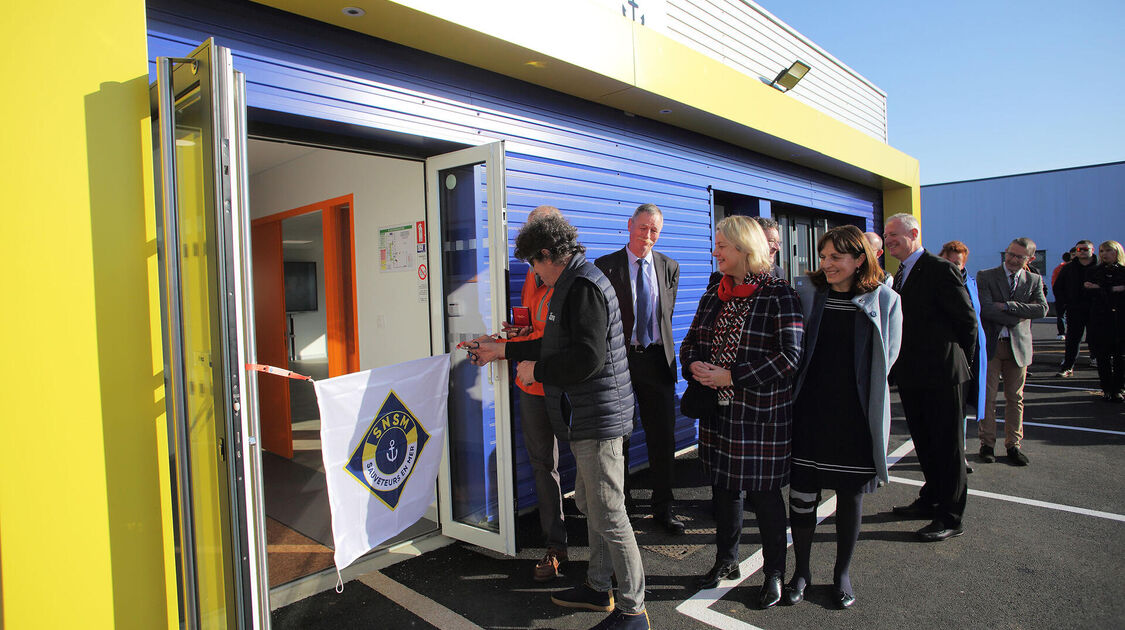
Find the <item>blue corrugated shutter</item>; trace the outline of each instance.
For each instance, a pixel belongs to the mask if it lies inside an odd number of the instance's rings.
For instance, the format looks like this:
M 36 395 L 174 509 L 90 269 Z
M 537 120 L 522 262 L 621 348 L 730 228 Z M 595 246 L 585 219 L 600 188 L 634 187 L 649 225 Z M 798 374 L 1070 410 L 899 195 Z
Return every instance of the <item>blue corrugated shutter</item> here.
M 709 188 L 863 218 L 870 226 L 879 207 L 881 192 L 686 131 L 410 49 L 256 5 L 217 5 L 209 7 L 156 0 L 149 3 L 149 56 L 182 56 L 201 40 L 212 36 L 235 52 L 235 66 L 246 75 L 249 107 L 473 144 L 499 139 L 506 140 L 510 243 L 531 209 L 545 203 L 561 208 L 578 229 L 591 259 L 620 248 L 626 243 L 626 221 L 638 204 L 654 202 L 665 212 L 665 226 L 657 249 L 679 261 L 682 273 L 672 326 L 677 346 L 689 326 L 711 270 L 711 213 Z M 520 508 L 534 504 L 534 488 L 521 437 L 517 435 L 517 495 Z M 695 421 L 679 418 L 676 431 L 678 449 L 692 445 L 696 438 Z M 511 294 L 518 297 L 527 266 L 513 260 Z M 563 478 L 568 489 L 573 484 L 573 461 L 564 447 Z M 633 439 L 632 463 L 645 461 L 643 439 Z

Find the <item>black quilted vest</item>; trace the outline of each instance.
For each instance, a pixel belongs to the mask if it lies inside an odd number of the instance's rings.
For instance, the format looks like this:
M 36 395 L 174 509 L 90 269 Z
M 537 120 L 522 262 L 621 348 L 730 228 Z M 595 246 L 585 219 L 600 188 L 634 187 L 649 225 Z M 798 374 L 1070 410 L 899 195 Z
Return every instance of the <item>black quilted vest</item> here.
M 575 254 L 555 284 L 541 345 L 541 356 L 546 357 L 567 351 L 570 343 L 570 331 L 582 326 L 583 322 L 567 321 L 563 307 L 566 303 L 568 293 L 577 279 L 582 278 L 595 284 L 604 296 L 608 313 L 607 352 L 601 369 L 590 378 L 580 383 L 562 386 L 545 384 L 546 406 L 553 430 L 558 438 L 568 441 L 591 439 L 608 439 L 624 436 L 632 432 L 634 408 L 634 398 L 629 371 L 618 302 L 614 289 L 604 274 L 581 254 Z

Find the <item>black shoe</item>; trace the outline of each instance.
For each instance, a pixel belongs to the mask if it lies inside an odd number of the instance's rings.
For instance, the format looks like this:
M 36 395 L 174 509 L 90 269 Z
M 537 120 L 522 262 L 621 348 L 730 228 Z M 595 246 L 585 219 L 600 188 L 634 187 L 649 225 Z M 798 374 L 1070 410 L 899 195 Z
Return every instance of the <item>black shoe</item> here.
M 579 608 L 588 610 L 610 612 L 614 610 L 614 600 L 612 591 L 601 592 L 593 589 L 588 584 L 584 583 L 579 586 L 552 594 L 551 601 L 557 605 L 572 608 Z
M 766 577 L 760 592 L 758 603 L 760 609 L 767 609 L 777 604 L 781 600 L 782 588 L 782 580 L 780 575 L 771 575 Z
M 984 463 L 993 463 L 996 461 L 993 447 L 984 445 L 981 445 L 979 452 L 980 460 Z
M 965 466 L 966 470 L 966 474 L 972 474 L 974 471 L 973 467 L 967 463 L 967 460 Z
M 933 518 L 934 512 L 934 506 L 922 502 L 920 498 L 907 506 L 894 506 L 891 511 L 896 515 L 909 518 Z
M 666 513 L 654 515 L 654 521 L 668 533 L 677 536 L 684 534 L 685 530 L 685 526 L 683 522 L 679 520 L 669 512 Z
M 1018 447 L 1007 447 L 1008 463 L 1015 466 L 1026 466 L 1029 464 L 1029 460 L 1026 455 L 1022 453 Z
M 783 589 L 782 600 L 783 604 L 789 606 L 795 605 L 803 601 L 804 591 L 809 585 L 808 581 L 799 578 L 795 575 Z
M 854 595 L 845 592 L 841 590 L 837 589 L 834 595 L 834 601 L 839 609 L 846 609 L 851 607 L 855 603 L 855 599 Z
M 591 628 L 590 630 L 649 630 L 651 627 L 649 619 L 647 614 L 647 610 L 640 613 L 630 614 L 615 609 L 610 615 L 601 622 Z
M 741 579 L 740 570 L 738 564 L 734 563 L 716 563 L 706 574 L 699 579 L 698 584 L 700 589 L 716 589 L 720 581 L 725 579 L 734 580 Z
M 916 532 L 917 537 L 924 542 L 936 542 L 963 535 L 963 529 L 960 527 L 948 527 L 936 520 Z

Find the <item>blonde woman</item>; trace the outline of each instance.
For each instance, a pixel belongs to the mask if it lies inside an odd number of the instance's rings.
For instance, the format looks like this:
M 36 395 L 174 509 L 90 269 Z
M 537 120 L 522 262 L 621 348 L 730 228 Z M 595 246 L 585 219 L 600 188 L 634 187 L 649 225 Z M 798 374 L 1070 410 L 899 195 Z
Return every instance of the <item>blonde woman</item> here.
M 1099 246 L 1097 267 L 1090 273 L 1090 280 L 1084 283 L 1084 289 L 1091 294 L 1091 308 L 1088 333 L 1090 349 L 1095 353 L 1104 402 L 1122 403 L 1125 386 L 1125 265 L 1125 253 L 1120 242 L 1109 240 Z
M 717 528 L 715 565 L 700 581 L 701 588 L 715 588 L 722 579 L 739 579 L 738 549 L 743 523 L 743 493 L 757 515 L 763 546 L 765 580 L 758 599 L 759 608 L 769 608 L 780 601 L 786 554 L 786 518 L 782 489 L 789 482 L 792 417 L 791 412 L 793 382 L 801 354 L 803 320 L 797 295 L 786 281 L 772 276 L 768 244 L 760 226 L 747 216 L 729 216 L 718 223 L 713 254 L 723 278 L 704 293 L 692 324 L 681 346 L 681 363 L 685 378 L 717 391 L 718 408 L 700 418 L 699 453 L 712 482 Z

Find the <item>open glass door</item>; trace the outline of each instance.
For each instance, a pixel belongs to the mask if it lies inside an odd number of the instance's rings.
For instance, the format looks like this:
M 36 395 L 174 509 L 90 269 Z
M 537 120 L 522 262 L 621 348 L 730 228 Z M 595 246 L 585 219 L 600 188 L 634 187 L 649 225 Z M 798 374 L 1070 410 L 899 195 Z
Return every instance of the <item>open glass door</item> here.
M 254 359 L 246 194 L 244 81 L 233 69 L 230 52 L 208 40 L 186 58 L 157 58 L 157 81 L 151 87 L 158 190 L 158 254 L 161 276 L 165 393 L 169 433 L 181 628 L 269 628 L 269 615 L 257 426 L 255 381 L 247 377 L 243 366 Z
M 506 319 L 508 299 L 508 242 L 505 210 L 504 153 L 502 141 L 429 158 L 426 166 L 429 280 L 433 353 L 452 353 L 448 410 L 449 424 L 439 484 L 440 521 L 445 535 L 506 554 L 515 554 L 513 482 L 508 367 L 503 361 L 481 368 L 470 364 L 466 352 L 455 349 L 458 343 L 500 330 L 500 323 Z

